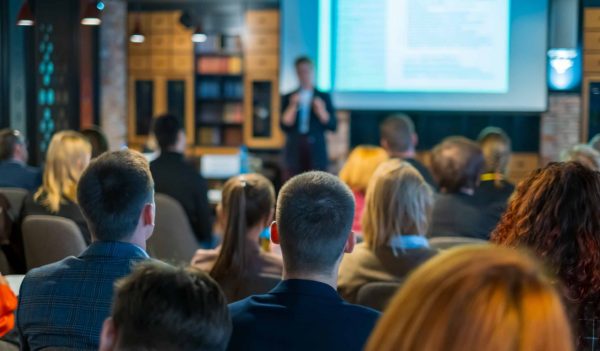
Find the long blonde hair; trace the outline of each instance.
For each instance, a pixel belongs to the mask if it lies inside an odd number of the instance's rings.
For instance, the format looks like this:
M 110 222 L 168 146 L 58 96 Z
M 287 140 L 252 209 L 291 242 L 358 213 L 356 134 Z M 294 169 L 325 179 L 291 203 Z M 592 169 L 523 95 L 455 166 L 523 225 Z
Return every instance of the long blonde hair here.
M 353 149 L 339 174 L 340 179 L 350 187 L 354 191 L 361 192 L 365 192 L 370 179 L 377 168 L 380 164 L 388 159 L 388 155 L 385 149 L 376 146 L 364 145 L 359 145 Z
M 393 299 L 389 307 L 379 321 L 367 344 L 366 350 L 389 351 L 417 351 L 434 350 L 457 351 L 573 351 L 572 337 L 564 307 L 550 280 L 545 276 L 537 262 L 528 256 L 512 249 L 487 245 L 472 245 L 449 250 L 433 258 L 415 271 Z
M 89 163 L 91 155 L 91 145 L 83 135 L 74 131 L 62 131 L 55 134 L 50 143 L 47 153 L 42 185 L 34 195 L 34 199 L 40 203 L 53 213 L 57 213 L 64 198 L 76 203 L 77 184 L 82 173 Z
M 366 245 L 371 249 L 386 245 L 394 235 L 426 234 L 433 203 L 433 197 L 431 188 L 425 181 L 420 173 L 411 164 L 396 159 L 392 159 L 383 163 L 378 167 L 369 183 L 367 190 L 362 222 L 363 234 Z

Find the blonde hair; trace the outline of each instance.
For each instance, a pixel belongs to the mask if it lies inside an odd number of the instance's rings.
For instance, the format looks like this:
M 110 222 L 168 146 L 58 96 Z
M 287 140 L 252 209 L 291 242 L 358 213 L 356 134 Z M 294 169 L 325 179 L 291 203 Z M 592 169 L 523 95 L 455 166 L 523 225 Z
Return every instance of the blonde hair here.
M 388 154 L 383 148 L 375 146 L 361 145 L 353 149 L 339 174 L 340 179 L 350 187 L 353 191 L 364 192 L 368 185 L 370 179 L 377 168 L 380 164 L 388 159 Z
M 74 131 L 62 131 L 55 134 L 50 143 L 47 153 L 42 185 L 34 195 L 34 199 L 39 202 L 53 213 L 57 213 L 64 198 L 76 203 L 77 184 L 82 173 L 89 163 L 91 155 L 91 145 L 83 135 Z
M 472 245 L 449 250 L 433 258 L 415 271 L 396 295 L 387 310 L 379 321 L 367 344 L 366 350 L 389 351 L 393 350 L 498 351 L 573 351 L 572 337 L 566 314 L 560 299 L 551 282 L 543 273 L 535 260 L 512 249 L 487 245 Z
M 367 246 L 372 249 L 388 244 L 391 238 L 395 235 L 422 234 L 426 233 L 433 204 L 433 197 L 431 188 L 425 181 L 420 173 L 411 164 L 395 159 L 384 162 L 377 168 L 368 186 L 365 202 L 365 209 L 363 213 L 362 224 L 364 239 Z
M 577 162 L 591 169 L 596 171 L 600 170 L 600 153 L 592 147 L 588 145 L 584 144 L 577 144 L 568 149 L 562 151 L 560 157 L 561 161 L 566 162 L 572 161 Z

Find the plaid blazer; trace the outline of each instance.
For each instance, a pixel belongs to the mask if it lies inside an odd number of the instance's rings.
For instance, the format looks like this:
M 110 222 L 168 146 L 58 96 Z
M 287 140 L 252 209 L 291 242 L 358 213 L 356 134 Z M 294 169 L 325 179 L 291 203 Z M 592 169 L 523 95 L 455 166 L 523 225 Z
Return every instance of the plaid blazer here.
M 104 319 L 109 316 L 113 293 L 114 281 L 130 273 L 133 263 L 149 258 L 147 254 L 142 248 L 129 243 L 119 242 L 94 242 L 78 257 L 68 257 L 58 262 L 31 270 L 26 276 L 21 286 L 17 314 L 17 326 L 22 343 L 21 350 L 37 350 L 47 347 L 65 347 L 81 350 L 98 350 L 99 338 Z

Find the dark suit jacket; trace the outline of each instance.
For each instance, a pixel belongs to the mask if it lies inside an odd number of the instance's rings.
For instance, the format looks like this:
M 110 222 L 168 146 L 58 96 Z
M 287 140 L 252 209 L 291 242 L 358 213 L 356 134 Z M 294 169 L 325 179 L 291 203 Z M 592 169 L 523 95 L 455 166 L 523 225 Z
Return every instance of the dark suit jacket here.
M 154 179 L 156 192 L 165 194 L 171 196 L 181 204 L 185 211 L 197 238 L 200 242 L 207 243 L 212 241 L 212 212 L 208 201 L 207 194 L 208 188 L 205 180 L 198 171 L 185 161 L 182 154 L 173 152 L 162 152 L 160 156 L 150 164 L 151 173 Z
M 417 169 L 427 183 L 431 186 L 434 191 L 437 191 L 437 185 L 433 177 L 427 167 L 417 160 L 410 158 L 406 158 L 408 159 L 404 159 L 404 161 L 410 164 Z
M 9 160 L 0 162 L 0 187 L 12 187 L 25 189 L 31 191 L 35 191 L 41 184 L 42 179 L 41 172 L 39 169 L 27 166 L 18 162 Z
M 313 94 L 313 98 L 318 97 L 324 101 L 326 108 L 330 115 L 329 123 L 323 126 L 313 109 L 311 109 L 309 127 L 309 131 L 306 136 L 308 140 L 312 165 L 314 170 L 327 170 L 328 166 L 328 162 L 327 147 L 325 137 L 326 130 L 335 131 L 337 127 L 337 120 L 331 98 L 329 94 L 315 89 Z M 299 133 L 298 121 L 299 117 L 297 114 L 296 122 L 291 126 L 281 125 L 282 130 L 286 133 L 286 142 L 284 150 L 284 158 L 287 170 L 295 174 L 306 170 L 301 169 L 300 154 L 300 139 L 303 135 Z M 282 112 L 288 107 L 291 95 L 298 93 L 299 89 L 289 94 L 283 96 L 281 104 Z
M 341 350 L 347 351 L 362 350 L 380 314 L 374 310 L 344 302 L 332 287 L 320 282 L 305 280 L 284 280 L 268 294 L 253 296 L 232 304 L 229 306 L 233 324 L 233 331 L 228 350 L 326 350 L 330 351 Z

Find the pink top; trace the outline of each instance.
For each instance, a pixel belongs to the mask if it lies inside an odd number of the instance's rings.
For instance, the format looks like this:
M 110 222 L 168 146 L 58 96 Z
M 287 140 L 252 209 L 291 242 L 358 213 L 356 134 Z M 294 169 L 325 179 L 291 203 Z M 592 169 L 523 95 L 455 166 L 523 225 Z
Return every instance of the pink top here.
M 361 226 L 362 216 L 363 212 L 365 203 L 365 195 L 363 192 L 355 191 L 353 190 L 355 201 L 355 211 L 353 223 L 352 227 L 352 231 L 358 234 L 362 234 L 362 224 Z

